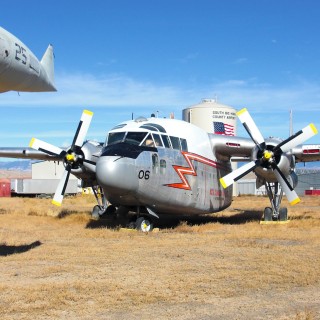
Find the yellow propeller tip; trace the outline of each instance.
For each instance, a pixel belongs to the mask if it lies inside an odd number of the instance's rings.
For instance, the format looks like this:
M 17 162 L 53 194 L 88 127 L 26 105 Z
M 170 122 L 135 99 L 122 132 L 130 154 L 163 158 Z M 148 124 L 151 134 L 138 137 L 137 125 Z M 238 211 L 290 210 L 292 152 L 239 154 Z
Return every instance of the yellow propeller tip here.
M 294 205 L 300 202 L 300 198 L 299 197 L 290 202 L 290 205 Z
M 318 131 L 314 124 L 312 123 L 311 122 L 310 127 L 314 133 L 315 134 L 319 133 L 318 132 Z
M 237 115 L 238 116 L 239 116 L 244 113 L 247 112 L 247 108 L 244 108 L 242 109 L 236 113 Z
M 219 178 L 221 179 L 219 180 L 224 189 L 228 188 L 227 187 L 227 186 L 223 178 Z
M 34 143 L 36 139 L 34 138 L 33 137 L 30 141 L 29 146 L 30 147 L 32 148 Z
M 93 114 L 94 113 L 88 110 L 84 110 L 83 113 L 88 114 L 86 115 L 92 116 Z
M 57 206 L 61 206 L 61 202 L 60 202 L 53 200 L 52 199 L 52 204 L 56 205 Z

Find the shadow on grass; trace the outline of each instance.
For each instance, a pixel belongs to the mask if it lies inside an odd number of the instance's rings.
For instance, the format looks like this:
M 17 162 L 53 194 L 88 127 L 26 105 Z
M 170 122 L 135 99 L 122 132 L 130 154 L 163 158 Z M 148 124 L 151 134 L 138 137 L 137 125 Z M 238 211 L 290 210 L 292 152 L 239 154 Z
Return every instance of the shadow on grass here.
M 184 215 L 174 216 L 164 215 L 156 222 L 156 226 L 160 228 L 174 228 L 178 226 L 183 222 L 185 222 L 190 226 L 198 225 L 202 225 L 210 223 L 217 223 L 235 225 L 239 225 L 254 221 L 259 222 L 261 219 L 262 213 L 259 211 L 254 211 L 242 211 L 233 215 L 229 216 L 200 215 L 196 216 Z
M 56 217 L 59 219 L 62 219 L 73 214 L 77 214 L 77 211 L 73 210 L 63 209 L 63 211 L 62 209 Z
M 0 244 L 0 256 L 6 256 L 15 254 L 22 253 L 26 252 L 39 246 L 43 244 L 39 241 L 36 241 L 30 244 L 26 245 L 11 246 L 3 244 Z
M 262 212 L 250 210 L 244 211 L 235 209 L 240 212 L 233 215 L 227 216 L 214 216 L 214 214 L 210 215 L 174 215 L 162 214 L 159 219 L 153 219 L 154 227 L 162 229 L 171 228 L 169 229 L 175 228 L 180 225 L 184 222 L 190 226 L 199 225 L 203 225 L 209 223 L 217 223 L 235 225 L 239 225 L 244 224 L 248 222 L 259 222 L 262 217 Z M 117 229 L 121 227 L 127 227 L 130 220 L 133 216 L 129 215 L 128 219 L 118 219 L 114 216 L 104 217 L 99 220 L 91 220 L 85 227 L 91 229 L 100 228 Z

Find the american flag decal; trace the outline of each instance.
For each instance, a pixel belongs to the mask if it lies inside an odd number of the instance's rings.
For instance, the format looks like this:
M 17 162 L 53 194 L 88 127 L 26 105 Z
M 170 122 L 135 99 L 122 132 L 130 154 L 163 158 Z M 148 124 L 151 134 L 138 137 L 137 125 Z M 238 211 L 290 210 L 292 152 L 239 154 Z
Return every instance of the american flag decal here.
M 213 122 L 214 134 L 217 134 L 230 136 L 234 136 L 234 126 L 232 125 L 221 122 Z

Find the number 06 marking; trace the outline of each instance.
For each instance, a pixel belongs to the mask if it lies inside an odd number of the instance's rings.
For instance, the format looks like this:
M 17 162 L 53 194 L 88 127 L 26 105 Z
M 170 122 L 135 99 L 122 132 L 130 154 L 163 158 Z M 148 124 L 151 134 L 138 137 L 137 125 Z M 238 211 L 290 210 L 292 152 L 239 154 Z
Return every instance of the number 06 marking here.
M 150 172 L 149 170 L 143 171 L 145 170 L 140 170 L 138 174 L 138 178 L 141 179 L 143 179 L 148 180 L 150 176 Z

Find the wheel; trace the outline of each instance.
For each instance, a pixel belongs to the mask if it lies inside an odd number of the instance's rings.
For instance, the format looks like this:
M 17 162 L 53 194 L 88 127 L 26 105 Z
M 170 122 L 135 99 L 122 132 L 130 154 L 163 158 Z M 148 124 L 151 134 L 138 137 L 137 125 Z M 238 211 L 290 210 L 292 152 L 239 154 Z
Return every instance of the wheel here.
M 116 211 L 117 210 L 115 206 L 111 205 L 109 205 L 106 210 L 105 213 L 107 215 L 115 215 Z
M 147 219 L 143 217 L 141 217 L 136 220 L 136 228 L 138 231 L 147 232 L 151 232 L 153 228 L 153 224 Z
M 100 219 L 100 213 L 99 215 L 100 209 L 101 208 L 97 205 L 96 204 L 93 208 L 92 213 L 92 218 L 96 220 Z
M 287 221 L 288 219 L 288 211 L 286 207 L 282 208 L 281 208 L 279 212 L 280 220 L 281 221 Z
M 270 207 L 266 207 L 264 210 L 264 221 L 272 221 L 272 209 Z

